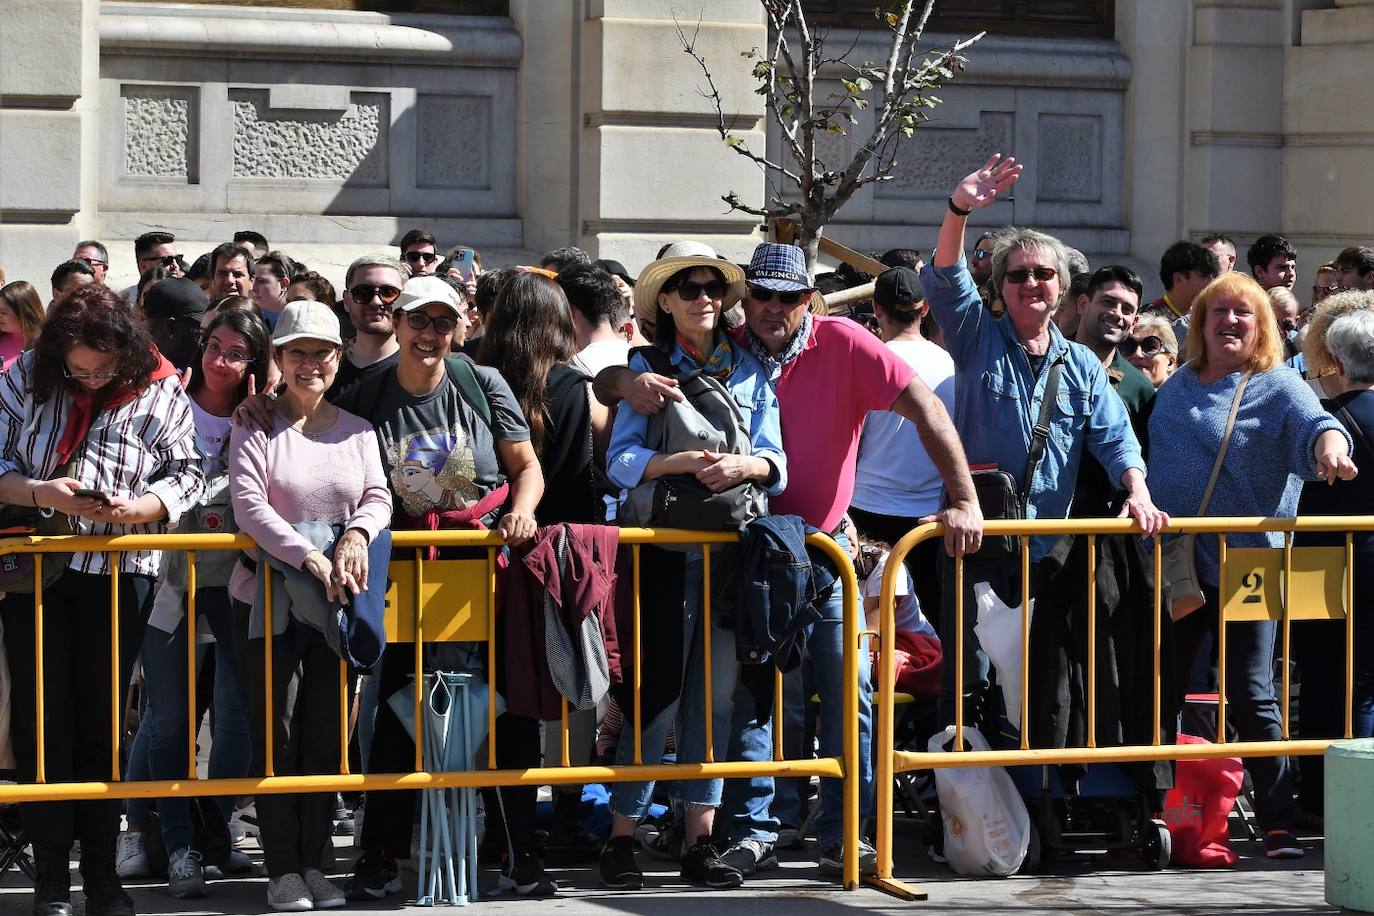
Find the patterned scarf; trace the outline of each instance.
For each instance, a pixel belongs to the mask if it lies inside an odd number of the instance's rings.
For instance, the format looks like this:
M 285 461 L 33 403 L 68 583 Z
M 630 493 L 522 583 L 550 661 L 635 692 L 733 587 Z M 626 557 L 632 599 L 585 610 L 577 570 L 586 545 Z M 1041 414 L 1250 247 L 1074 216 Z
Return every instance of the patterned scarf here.
M 729 337 L 720 329 L 716 329 L 713 338 L 713 349 L 709 356 L 702 353 L 698 348 L 679 333 L 675 336 L 677 343 L 683 350 L 701 369 L 702 373 L 721 380 L 727 379 L 733 370 L 735 361 L 735 351 Z
M 813 315 L 809 311 L 804 314 L 803 322 L 781 353 L 776 356 L 772 355 L 765 345 L 746 323 L 745 330 L 745 337 L 750 351 L 764 367 L 770 380 L 775 380 L 780 374 L 783 366 L 800 356 L 811 335 L 813 323 Z

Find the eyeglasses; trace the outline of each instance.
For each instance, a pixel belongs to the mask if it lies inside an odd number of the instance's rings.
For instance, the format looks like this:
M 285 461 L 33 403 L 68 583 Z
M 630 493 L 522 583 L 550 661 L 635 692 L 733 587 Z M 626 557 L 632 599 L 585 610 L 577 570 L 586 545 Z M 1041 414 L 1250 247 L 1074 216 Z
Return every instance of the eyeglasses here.
M 406 324 L 414 330 L 421 331 L 432 325 L 436 333 L 442 336 L 446 336 L 452 333 L 456 329 L 458 322 L 453 318 L 441 316 L 436 317 L 417 311 L 406 313 L 405 318 Z
M 205 347 L 204 353 L 206 357 L 212 361 L 221 359 L 230 366 L 238 366 L 250 364 L 254 361 L 248 354 L 238 350 L 223 350 L 218 343 L 212 342 Z
M 691 302 L 697 300 L 703 291 L 707 294 L 708 298 L 715 300 L 722 298 L 729 289 L 729 284 L 722 281 L 710 281 L 706 283 L 700 283 L 692 281 L 682 281 L 677 286 L 675 292 L 685 301 Z
M 434 252 L 423 252 L 413 250 L 405 253 L 404 258 L 408 263 L 415 264 L 421 263 L 428 264 L 438 261 L 438 255 Z
M 389 305 L 395 302 L 401 293 L 400 287 L 389 285 L 364 284 L 360 283 L 346 290 L 357 304 L 369 304 L 375 295 L 383 304 Z
M 975 249 L 973 252 L 973 258 L 978 261 L 984 261 L 991 257 L 991 251 L 986 249 Z
M 1049 267 L 1037 267 L 1032 269 L 1019 268 L 1006 271 L 1004 275 L 1005 280 L 1015 285 L 1023 284 L 1031 275 L 1039 282 L 1047 282 L 1054 279 L 1058 275 L 1056 269 Z
M 94 258 L 84 257 L 78 259 L 93 268 L 98 267 L 107 267 L 109 262 Z
M 297 348 L 288 348 L 283 350 L 284 355 L 294 362 L 302 364 L 315 363 L 323 366 L 331 361 L 338 349 L 330 347 L 309 351 Z
M 1166 348 L 1163 340 L 1158 335 L 1149 335 L 1138 340 L 1128 336 L 1117 346 L 1124 357 L 1129 358 L 1135 355 L 1138 350 L 1145 358 L 1152 358 L 1163 352 L 1173 352 Z
M 107 381 L 118 377 L 118 372 L 106 372 L 74 373 L 64 364 L 63 373 L 65 378 L 72 381 Z
M 756 301 L 763 303 L 770 302 L 776 296 L 781 305 L 796 305 L 804 299 L 810 297 L 811 289 L 785 292 L 777 291 L 750 285 L 748 289 L 750 297 Z

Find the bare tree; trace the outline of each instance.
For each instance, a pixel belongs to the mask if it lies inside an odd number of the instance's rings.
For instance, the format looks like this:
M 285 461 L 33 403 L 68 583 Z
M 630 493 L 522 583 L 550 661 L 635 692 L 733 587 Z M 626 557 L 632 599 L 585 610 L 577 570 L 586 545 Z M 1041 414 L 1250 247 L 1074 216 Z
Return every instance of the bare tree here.
M 715 105 L 722 142 L 764 170 L 769 185 L 764 207 L 747 205 L 733 189 L 721 198 L 733 209 L 766 218 L 796 217 L 800 224 L 799 240 L 813 269 L 823 229 L 861 186 L 891 179 L 902 139 L 909 138 L 941 100 L 932 94 L 968 63 L 962 52 L 983 36 L 984 32 L 942 49 L 920 50 L 919 43 L 936 0 L 898 0 L 874 11 L 877 21 L 892 34 L 885 62 L 864 61 L 859 66 L 848 60 L 853 44 L 837 56 L 827 56 L 827 33 L 814 29 L 806 20 L 802 0 L 759 0 L 767 13 L 770 35 L 768 53 L 756 48 L 741 53 L 754 62 L 753 71 L 768 117 L 777 128 L 786 156 L 777 162 L 750 148 L 727 121 L 724 105 L 705 57 L 695 49 L 698 30 L 689 37 L 679 23 L 677 33 L 683 48 L 701 66 L 708 87 L 701 93 Z M 816 141 L 826 134 L 851 138 L 852 155 L 846 163 L 825 161 Z M 838 90 L 816 99 L 822 69 L 833 67 L 841 73 Z M 860 123 L 855 111 L 874 108 L 872 131 L 863 139 L 853 134 Z

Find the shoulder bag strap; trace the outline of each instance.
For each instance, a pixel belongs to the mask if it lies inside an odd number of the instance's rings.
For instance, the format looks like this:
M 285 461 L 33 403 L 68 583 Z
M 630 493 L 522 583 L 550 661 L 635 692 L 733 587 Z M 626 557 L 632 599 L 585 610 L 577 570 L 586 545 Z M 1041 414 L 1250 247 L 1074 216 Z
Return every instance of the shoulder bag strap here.
M 1374 449 L 1362 428 L 1345 406 L 1341 406 L 1339 410 L 1349 431 L 1362 443 L 1366 451 L 1374 456 Z
M 1242 398 L 1251 376 L 1251 372 L 1246 372 L 1239 384 L 1233 399 L 1219 451 L 1206 488 L 1197 514 L 1201 516 L 1205 514 L 1227 451 Z
M 1033 478 L 1040 462 L 1043 458 L 1050 432 L 1050 422 L 1055 403 L 1065 360 L 1065 355 L 1061 353 L 1051 364 L 1038 419 L 1034 427 L 1019 499 L 1022 518 L 1026 517 Z
M 446 359 L 446 366 L 450 379 L 459 391 L 460 395 L 488 428 L 492 427 L 492 414 L 490 404 L 478 378 L 473 364 L 460 356 L 453 356 Z

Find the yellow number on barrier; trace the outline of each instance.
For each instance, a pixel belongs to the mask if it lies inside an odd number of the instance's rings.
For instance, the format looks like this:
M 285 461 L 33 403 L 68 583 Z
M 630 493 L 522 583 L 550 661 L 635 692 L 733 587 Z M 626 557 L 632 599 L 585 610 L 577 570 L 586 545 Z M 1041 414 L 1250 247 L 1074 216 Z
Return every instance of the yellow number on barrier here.
M 1283 570 L 1284 552 L 1282 548 L 1228 548 L 1223 588 L 1225 618 L 1229 621 L 1281 620 L 1283 615 L 1284 577 Z M 1290 619 L 1344 619 L 1345 550 L 1341 547 L 1296 547 L 1292 549 L 1291 596 Z
M 487 599 L 487 564 L 485 560 L 435 560 L 424 563 L 424 634 L 426 643 L 449 641 L 486 641 L 489 610 Z M 416 575 L 416 561 L 398 561 L 390 563 L 385 617 L 388 642 L 413 642 Z

